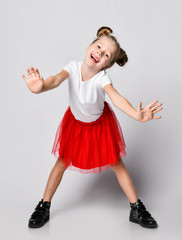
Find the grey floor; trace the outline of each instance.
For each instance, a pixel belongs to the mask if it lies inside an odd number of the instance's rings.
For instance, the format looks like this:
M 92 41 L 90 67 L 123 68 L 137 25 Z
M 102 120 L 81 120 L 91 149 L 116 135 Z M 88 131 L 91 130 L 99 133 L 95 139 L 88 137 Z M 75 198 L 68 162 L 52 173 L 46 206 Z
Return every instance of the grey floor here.
M 49 239 L 70 240 L 76 239 L 83 240 L 97 239 L 134 240 L 182 240 L 182 187 L 181 161 L 182 151 L 181 145 L 182 139 L 182 131 L 181 124 L 182 114 L 181 107 L 182 71 L 181 62 L 182 50 L 181 46 L 182 40 L 181 28 L 182 18 L 182 1 L 146 0 L 129 1 L 123 0 L 109 0 L 99 1 L 95 0 L 59 1 L 10 0 L 2 1 L 0 18 L 1 40 L 1 77 L 0 96 L 1 100 L 0 137 L 0 238 L 4 240 L 30 240 L 34 239 L 43 240 Z M 120 94 L 126 97 L 135 109 L 141 100 L 143 108 L 155 99 L 163 103 L 162 119 L 143 124 L 133 120 L 112 105 L 122 127 L 127 147 L 127 156 L 125 162 L 133 179 L 138 195 L 160 226 L 156 229 L 146 229 L 136 224 L 129 222 L 129 215 L 130 207 L 127 199 L 111 169 L 97 175 L 92 174 L 86 175 L 74 172 L 65 172 L 63 179 L 52 200 L 50 221 L 40 229 L 28 229 L 28 220 L 35 207 L 42 196 L 49 173 L 55 159 L 50 157 L 56 131 L 59 123 L 68 105 L 68 86 L 66 82 L 56 89 L 40 95 L 32 94 L 21 77 L 30 66 L 37 67 L 44 79 L 59 72 L 71 60 L 82 60 L 85 55 L 86 48 L 96 36 L 97 29 L 105 25 L 112 28 L 116 37 L 129 56 L 129 61 L 124 69 L 114 66 L 109 73 L 115 86 Z M 105 96 L 108 103 L 109 97 Z
M 179 196 L 166 196 L 159 193 L 150 195 L 150 191 L 142 193 L 136 182 L 138 193 L 147 208 L 155 218 L 159 225 L 157 229 L 146 229 L 137 224 L 129 222 L 129 206 L 128 201 L 124 193 L 121 189 L 112 170 L 110 169 L 97 175 L 92 174 L 86 175 L 71 171 L 65 172 L 60 185 L 52 200 L 50 221 L 45 224 L 42 228 L 36 229 L 32 229 L 28 228 L 28 220 L 35 206 L 38 202 L 41 196 L 40 191 L 44 182 L 47 177 L 47 171 L 36 187 L 34 181 L 24 184 L 18 184 L 16 181 L 10 185 L 8 181 L 1 197 L 1 215 L 0 222 L 2 239 L 40 239 L 87 239 L 147 239 L 164 240 L 173 239 L 177 240 L 181 239 L 182 233 L 181 216 L 180 218 L 181 209 L 180 204 L 176 203 Z M 35 179 L 39 177 L 35 175 Z

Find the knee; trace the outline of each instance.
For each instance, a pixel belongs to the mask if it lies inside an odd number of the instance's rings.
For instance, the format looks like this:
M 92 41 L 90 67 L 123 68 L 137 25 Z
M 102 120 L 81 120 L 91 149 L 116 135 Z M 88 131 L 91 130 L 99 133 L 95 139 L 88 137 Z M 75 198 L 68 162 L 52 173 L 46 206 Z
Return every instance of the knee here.
M 66 170 L 66 168 L 63 162 L 63 159 L 59 157 L 58 158 L 56 163 L 56 167 L 61 170 L 64 171 Z
M 122 160 L 123 159 L 120 159 L 118 164 L 117 165 L 113 165 L 112 167 L 112 165 L 110 166 L 111 168 L 114 172 L 117 171 L 117 170 L 122 168 L 126 166 L 124 164 Z

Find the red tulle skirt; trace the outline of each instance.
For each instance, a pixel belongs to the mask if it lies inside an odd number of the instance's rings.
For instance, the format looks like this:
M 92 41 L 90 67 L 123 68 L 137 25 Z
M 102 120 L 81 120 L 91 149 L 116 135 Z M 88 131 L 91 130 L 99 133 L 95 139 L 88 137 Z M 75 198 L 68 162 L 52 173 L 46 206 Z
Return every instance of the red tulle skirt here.
M 104 170 L 106 170 L 111 166 L 113 166 L 119 163 L 120 159 L 126 156 L 125 148 L 126 147 L 121 127 L 116 117 L 114 112 L 109 104 L 105 100 L 104 105 L 104 109 L 102 115 L 95 121 L 89 123 L 80 121 L 75 118 L 71 111 L 70 107 L 68 107 L 58 127 L 55 138 L 51 154 L 52 153 L 57 159 L 62 160 L 65 166 L 69 170 L 73 170 L 78 171 L 81 173 L 98 173 Z

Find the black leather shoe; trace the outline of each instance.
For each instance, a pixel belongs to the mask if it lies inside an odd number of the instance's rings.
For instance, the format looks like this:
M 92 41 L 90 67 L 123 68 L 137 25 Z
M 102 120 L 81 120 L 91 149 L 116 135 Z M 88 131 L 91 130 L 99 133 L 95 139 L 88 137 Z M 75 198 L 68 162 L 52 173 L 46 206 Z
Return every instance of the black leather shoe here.
M 132 222 L 140 224 L 142 227 L 149 228 L 156 228 L 158 226 L 156 221 L 155 220 L 151 215 L 146 209 L 143 203 L 139 198 L 136 203 L 130 203 L 130 207 L 131 207 L 129 219 Z
M 32 214 L 30 219 L 29 220 L 28 226 L 31 228 L 37 228 L 41 227 L 49 220 L 50 214 L 50 210 L 51 202 L 46 201 L 44 202 L 43 203 L 43 199 L 41 199 L 36 207 L 34 212 Z

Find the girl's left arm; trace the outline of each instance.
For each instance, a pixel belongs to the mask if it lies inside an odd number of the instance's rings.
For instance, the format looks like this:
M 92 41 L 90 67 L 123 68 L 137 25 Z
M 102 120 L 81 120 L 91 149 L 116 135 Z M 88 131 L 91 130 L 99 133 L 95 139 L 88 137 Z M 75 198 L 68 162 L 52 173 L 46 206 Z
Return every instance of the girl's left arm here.
M 161 110 L 162 110 L 162 108 L 158 109 L 157 108 L 163 104 L 154 105 L 158 102 L 157 100 L 151 103 L 144 108 L 142 110 L 142 103 L 140 102 L 136 111 L 133 107 L 126 98 L 125 98 L 119 94 L 112 84 L 108 84 L 104 86 L 104 89 L 107 94 L 111 100 L 114 106 L 118 108 L 120 110 L 125 113 L 129 116 L 136 120 L 141 122 L 145 122 L 150 120 L 153 119 L 158 119 L 162 117 L 160 116 L 153 116 L 154 114 L 155 113 Z

